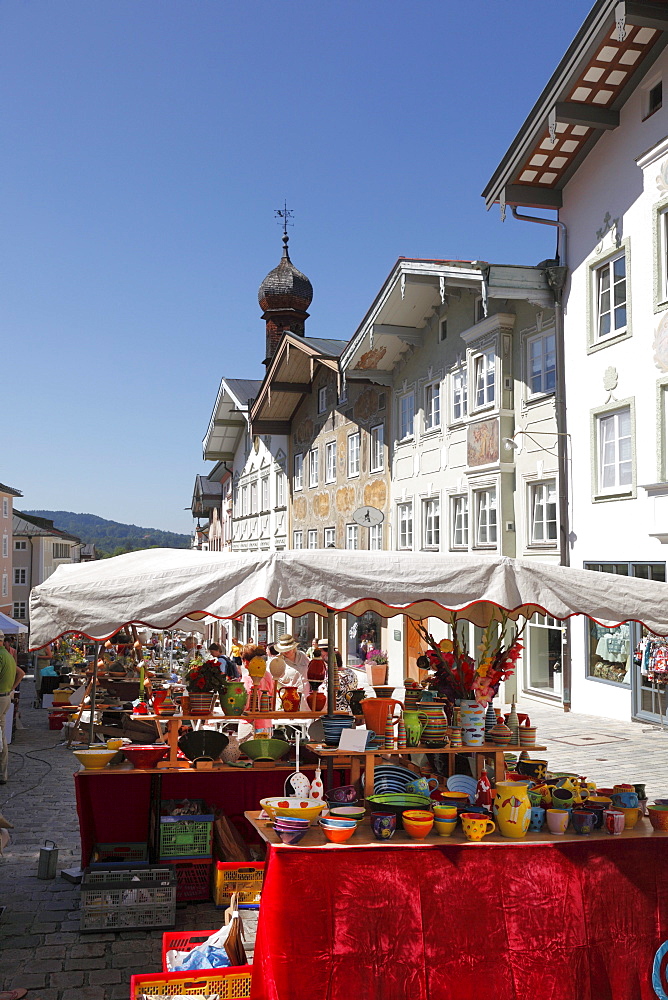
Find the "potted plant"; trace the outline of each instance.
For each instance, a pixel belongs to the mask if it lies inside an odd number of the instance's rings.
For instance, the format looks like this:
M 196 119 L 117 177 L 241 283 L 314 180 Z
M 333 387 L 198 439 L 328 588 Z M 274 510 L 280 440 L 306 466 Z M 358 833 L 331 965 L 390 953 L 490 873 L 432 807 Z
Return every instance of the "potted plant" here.
M 381 650 L 373 649 L 367 653 L 366 662 L 366 670 L 372 687 L 381 686 L 386 683 L 388 664 L 388 660 L 387 653 Z
M 207 715 L 211 714 L 215 698 L 224 688 L 225 680 L 217 660 L 202 661 L 201 657 L 195 657 L 189 666 L 186 677 L 186 685 L 188 690 L 190 711 L 191 715 Z

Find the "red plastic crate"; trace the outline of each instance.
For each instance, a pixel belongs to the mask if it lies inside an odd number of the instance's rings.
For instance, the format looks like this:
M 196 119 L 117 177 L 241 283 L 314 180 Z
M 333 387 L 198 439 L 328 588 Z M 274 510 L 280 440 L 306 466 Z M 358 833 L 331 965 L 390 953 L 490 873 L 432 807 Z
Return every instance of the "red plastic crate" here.
M 178 860 L 167 862 L 175 871 L 177 878 L 177 887 L 176 898 L 177 902 L 208 901 L 211 897 L 211 869 L 212 863 L 210 859 L 192 859 L 190 860 Z
M 163 933 L 162 946 L 162 968 L 163 972 L 167 972 L 166 956 L 168 951 L 175 950 L 188 952 L 217 932 L 220 928 L 212 930 L 184 931 L 169 931 Z
M 136 1000 L 141 994 L 166 996 L 185 995 L 202 995 L 217 993 L 221 1000 L 240 1000 L 251 996 L 252 966 L 231 966 L 220 969 L 202 970 L 196 973 L 184 972 L 165 972 L 150 974 L 132 975 L 130 983 L 130 1000 Z

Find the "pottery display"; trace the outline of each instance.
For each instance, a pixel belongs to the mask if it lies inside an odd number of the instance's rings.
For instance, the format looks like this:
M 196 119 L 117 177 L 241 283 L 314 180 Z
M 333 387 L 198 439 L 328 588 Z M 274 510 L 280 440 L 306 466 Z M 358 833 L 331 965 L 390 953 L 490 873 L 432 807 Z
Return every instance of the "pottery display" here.
M 248 695 L 245 687 L 242 681 L 229 679 L 225 683 L 225 685 L 220 695 L 220 702 L 223 713 L 228 716 L 240 716 L 243 712 L 245 708 Z
M 323 808 L 323 804 L 315 804 L 306 799 L 301 799 L 297 797 L 277 796 L 261 799 L 260 806 L 269 814 L 271 821 L 280 816 L 284 816 L 313 820 L 321 814 Z
M 574 830 L 577 834 L 584 835 L 588 835 L 592 833 L 595 828 L 596 822 L 596 818 L 593 811 L 580 809 L 574 809 L 571 818 Z
M 492 702 L 490 702 L 487 707 L 485 714 L 484 726 L 485 734 L 485 742 L 488 742 L 489 738 L 489 734 L 496 724 L 497 720 L 496 712 Z
M 535 746 L 536 740 L 536 735 L 537 727 L 533 726 L 520 726 L 519 732 L 520 740 L 520 747 L 530 747 Z
M 112 759 L 116 755 L 117 751 L 113 750 L 108 750 L 103 744 L 98 748 L 73 751 L 74 755 L 86 770 L 102 770 Z M 165 753 L 167 748 L 165 746 Z
M 395 813 L 379 812 L 371 812 L 371 827 L 375 837 L 379 840 L 387 840 L 391 838 L 395 832 L 397 824 L 397 817 Z
M 532 778 L 535 782 L 540 782 L 544 780 L 547 772 L 547 766 L 548 762 L 546 760 L 532 759 L 526 759 L 522 760 L 520 756 L 517 765 L 518 772 Z
M 594 813 L 595 821 L 594 825 L 597 830 L 603 828 L 603 813 L 605 809 L 612 808 L 612 801 L 609 797 L 601 796 L 589 796 L 587 800 L 587 809 Z
M 283 711 L 292 713 L 299 711 L 301 703 L 301 696 L 298 687 L 294 686 L 283 686 L 278 688 L 278 694 Z
M 447 735 L 448 723 L 445 715 L 443 703 L 436 701 L 429 701 L 421 700 L 419 704 L 419 712 L 424 713 L 427 717 L 427 723 L 422 733 L 421 739 L 426 746 L 444 747 L 447 743 Z
M 456 821 L 458 815 L 457 806 L 448 804 L 442 802 L 434 802 L 432 809 L 436 819 L 447 822 Z
M 263 762 L 279 760 L 288 753 L 291 745 L 282 740 L 257 738 L 240 743 L 240 750 L 252 760 Z
M 651 825 L 653 829 L 668 832 L 668 808 L 655 806 L 648 806 L 648 813 Z
M 402 815 L 402 819 L 404 830 L 412 837 L 416 839 L 423 839 L 431 832 L 434 822 L 434 817 L 433 813 L 427 810 L 412 809 L 404 811 Z
M 438 779 L 433 777 L 432 778 L 420 777 L 407 783 L 405 789 L 407 792 L 429 796 L 430 792 L 438 788 L 439 784 Z
M 511 729 L 502 721 L 498 721 L 494 727 L 489 730 L 489 738 L 490 742 L 500 745 L 509 745 L 512 737 Z
M 324 711 L 326 704 L 326 696 L 324 692 L 318 691 L 311 691 L 306 697 L 306 701 L 311 711 L 316 712 Z
M 625 829 L 633 829 L 636 825 L 641 815 L 641 810 L 637 807 L 619 807 L 619 811 L 624 815 L 625 825 Z
M 638 808 L 638 797 L 635 791 L 625 791 L 623 792 L 613 792 L 612 799 L 614 808 Z
M 485 736 L 485 709 L 474 699 L 462 699 L 460 702 L 460 713 L 463 745 L 468 746 L 478 746 L 483 745 Z M 445 737 L 445 729 L 443 734 Z
M 485 815 L 464 812 L 461 816 L 462 826 L 466 839 L 475 842 L 482 840 L 484 836 L 496 831 L 496 823 Z
M 164 744 L 139 746 L 135 745 L 127 746 L 123 747 L 124 756 L 131 762 L 134 768 L 141 770 L 147 770 L 156 768 L 157 763 L 168 755 L 168 745 Z
M 360 705 L 367 728 L 373 730 L 379 737 L 384 737 L 385 733 L 386 721 L 388 717 L 394 718 L 394 710 L 397 705 L 403 710 L 403 703 L 393 698 L 368 698 L 360 702 Z
M 604 829 L 609 833 L 613 835 L 621 835 L 625 827 L 625 818 L 624 813 L 619 810 L 611 809 L 606 809 L 603 814 L 604 820 Z
M 403 719 L 406 731 L 407 746 L 411 747 L 420 745 L 423 733 L 428 723 L 428 718 L 425 712 L 420 710 L 410 711 L 404 708 Z
M 519 719 L 515 705 L 515 697 L 513 696 L 510 715 L 506 719 L 507 725 L 511 732 L 511 737 L 510 744 L 518 746 L 520 742 L 519 737 Z
M 225 763 L 232 763 L 238 761 L 241 755 L 241 751 L 238 736 L 233 733 L 227 733 L 228 739 L 228 744 L 220 755 L 220 759 Z
M 405 683 L 404 703 L 406 711 L 413 711 L 417 708 L 419 699 L 420 699 L 422 692 L 420 688 L 411 686 L 408 680 Z
M 531 819 L 531 806 L 528 795 L 527 785 L 523 783 L 514 781 L 501 781 L 496 784 L 495 795 L 493 806 L 493 814 L 502 835 L 514 839 L 521 839 L 526 835 Z
M 407 810 L 431 810 L 431 799 L 424 796 L 405 793 L 403 794 L 384 794 L 368 796 L 367 803 L 373 811 L 380 811 L 394 813 L 397 818 L 397 827 L 402 828 L 402 813 Z
M 441 819 L 435 816 L 434 819 L 434 828 L 437 834 L 442 837 L 448 837 L 452 835 L 457 825 L 457 818 L 455 814 L 455 818 L 451 819 Z
M 189 692 L 190 716 L 208 716 L 212 714 L 215 694 L 211 692 Z
M 564 835 L 568 826 L 569 820 L 569 814 L 567 810 L 555 809 L 547 809 L 546 813 L 548 828 L 551 833 L 558 835 Z
M 355 727 L 355 721 L 354 717 L 346 713 L 336 713 L 324 716 L 320 720 L 323 727 L 325 738 L 325 744 L 330 747 L 337 747 L 339 743 L 341 733 L 343 729 Z
M 552 802 L 553 808 L 568 809 L 573 807 L 573 794 L 566 788 L 555 787 L 552 791 Z
M 366 697 L 365 689 L 361 688 L 345 692 L 344 697 L 348 704 L 353 715 L 358 716 L 362 715 L 361 703 Z
M 446 727 L 446 735 L 449 745 L 453 747 L 458 746 L 462 746 L 462 736 L 461 729 L 454 727 Z
M 333 788 L 324 793 L 324 798 L 328 803 L 349 804 L 357 801 L 358 795 L 356 788 L 352 785 L 346 785 Z
M 540 832 L 542 829 L 545 822 L 546 810 L 540 806 L 532 806 L 531 811 L 530 825 L 529 828 L 532 832 Z
M 178 740 L 178 745 L 183 754 L 191 761 L 204 758 L 205 759 L 218 760 L 228 744 L 230 738 L 226 735 L 215 730 L 202 728 L 196 731 L 192 730 L 184 733 Z
M 364 819 L 366 812 L 364 805 L 347 805 L 345 806 L 332 806 L 329 810 L 329 815 L 334 818 L 347 819 L 351 819 L 360 822 Z

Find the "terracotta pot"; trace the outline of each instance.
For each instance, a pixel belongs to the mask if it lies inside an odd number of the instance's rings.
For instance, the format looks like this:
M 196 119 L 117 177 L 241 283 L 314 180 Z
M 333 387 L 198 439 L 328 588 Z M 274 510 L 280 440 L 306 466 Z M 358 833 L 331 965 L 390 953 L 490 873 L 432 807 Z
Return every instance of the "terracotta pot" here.
M 387 663 L 378 664 L 367 660 L 366 665 L 366 672 L 372 687 L 384 685 L 386 682 L 388 667 Z

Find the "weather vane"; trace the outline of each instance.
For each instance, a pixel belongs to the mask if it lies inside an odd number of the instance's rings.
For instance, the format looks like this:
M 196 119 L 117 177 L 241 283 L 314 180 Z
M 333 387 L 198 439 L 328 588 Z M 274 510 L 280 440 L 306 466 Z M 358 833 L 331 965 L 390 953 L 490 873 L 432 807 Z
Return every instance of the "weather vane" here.
M 284 202 L 284 207 L 281 209 L 275 210 L 275 215 L 279 221 L 279 225 L 282 224 L 283 228 L 283 236 L 282 238 L 286 255 L 289 239 L 287 229 L 288 225 L 292 226 L 295 224 L 289 220 L 294 217 L 294 211 L 287 209 L 287 202 Z

